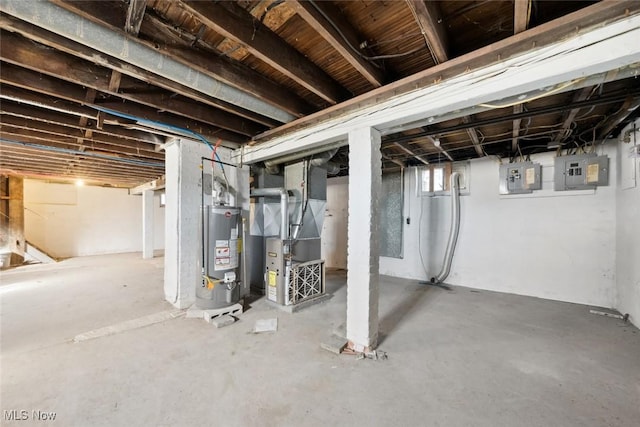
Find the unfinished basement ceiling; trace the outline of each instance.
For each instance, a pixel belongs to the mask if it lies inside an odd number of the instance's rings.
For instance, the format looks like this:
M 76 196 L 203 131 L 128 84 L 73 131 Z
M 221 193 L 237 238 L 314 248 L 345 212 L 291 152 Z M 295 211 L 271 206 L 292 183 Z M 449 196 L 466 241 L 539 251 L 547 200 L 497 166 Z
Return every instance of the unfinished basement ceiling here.
M 595 2 L 569 1 L 281 1 L 180 1 L 150 0 L 78 1 L 56 0 L 49 2 L 3 0 L 0 18 L 1 172 L 51 178 L 80 178 L 98 183 L 130 187 L 161 176 L 164 172 L 164 153 L 160 148 L 168 136 L 201 134 L 213 144 L 219 140 L 231 147 L 246 143 L 262 143 L 273 129 L 433 67 L 584 8 Z M 495 155 L 513 157 L 551 149 L 582 147 L 611 136 L 638 105 L 640 82 L 630 74 L 621 74 L 570 92 L 553 93 L 520 105 L 495 105 L 476 114 L 384 136 L 383 145 L 384 170 L 392 170 L 408 165 Z M 347 164 L 343 149 L 337 160 Z

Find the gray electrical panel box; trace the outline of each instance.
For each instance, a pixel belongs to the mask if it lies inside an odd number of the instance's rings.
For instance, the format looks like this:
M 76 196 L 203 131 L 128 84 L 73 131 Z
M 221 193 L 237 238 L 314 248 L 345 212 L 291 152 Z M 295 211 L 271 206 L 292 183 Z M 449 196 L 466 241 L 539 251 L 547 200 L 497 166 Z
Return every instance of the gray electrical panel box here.
M 527 162 L 522 162 L 518 163 L 501 164 L 499 173 L 500 177 L 499 194 L 516 194 L 531 193 L 532 191 L 541 189 L 541 166 L 539 163 Z
M 598 186 L 604 186 L 608 185 L 609 160 L 607 156 L 598 156 L 594 153 L 586 154 L 556 157 L 554 164 L 554 190 L 559 191 L 571 190 L 594 189 Z

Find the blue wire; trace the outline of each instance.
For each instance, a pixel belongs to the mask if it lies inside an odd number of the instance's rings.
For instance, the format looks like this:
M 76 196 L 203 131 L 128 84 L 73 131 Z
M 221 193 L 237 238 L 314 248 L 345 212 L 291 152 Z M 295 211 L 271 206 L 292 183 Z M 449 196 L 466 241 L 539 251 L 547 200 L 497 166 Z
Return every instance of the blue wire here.
M 166 128 L 167 129 L 190 135 L 195 137 L 206 144 L 215 154 L 215 156 L 219 163 L 223 173 L 226 176 L 223 164 L 218 154 L 214 149 L 210 142 L 202 135 L 192 130 L 152 120 L 142 118 L 125 113 L 123 113 L 113 110 L 93 105 L 88 105 L 91 107 L 99 111 L 115 116 L 132 120 L 137 122 L 149 124 Z
M 77 150 L 68 149 L 37 144 L 25 143 L 17 141 L 0 138 L 0 142 L 5 144 L 29 147 L 40 149 L 46 151 L 59 152 L 67 154 L 79 154 L 85 156 L 106 159 L 119 162 L 135 164 L 135 165 L 152 167 L 157 168 L 165 167 L 163 163 L 142 161 L 133 159 L 128 159 L 109 156 L 96 153 L 90 153 Z

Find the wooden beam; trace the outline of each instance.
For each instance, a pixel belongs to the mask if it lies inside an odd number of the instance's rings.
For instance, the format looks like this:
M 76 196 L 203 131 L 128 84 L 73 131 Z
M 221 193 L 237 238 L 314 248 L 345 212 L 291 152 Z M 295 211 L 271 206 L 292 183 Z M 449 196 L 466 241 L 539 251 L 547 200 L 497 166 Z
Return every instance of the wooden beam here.
M 382 72 L 359 54 L 359 45 L 363 38 L 357 34 L 356 30 L 348 23 L 341 12 L 329 2 L 292 0 L 290 2 L 299 16 L 321 36 L 374 87 L 381 87 L 384 81 Z
M 402 168 L 406 167 L 405 163 L 397 159 L 395 159 L 391 157 L 383 152 L 381 152 L 381 154 L 382 158 L 399 166 Z
M 8 65 L 3 65 L 3 72 L 0 76 L 0 82 L 10 85 L 39 92 L 48 96 L 84 104 L 85 95 L 79 87 L 74 84 L 42 76 L 37 72 Z M 216 138 L 220 137 L 231 142 L 242 142 L 247 139 L 234 132 L 227 131 L 205 123 L 186 119 L 187 113 L 182 117 L 167 113 L 159 113 L 156 109 L 133 103 L 113 102 L 108 105 L 110 109 L 150 120 L 193 130 L 209 138 Z M 42 98 L 46 100 L 54 101 L 48 105 L 54 107 L 58 106 L 53 98 Z M 97 111 L 86 109 L 82 111 L 90 111 L 93 117 L 97 117 Z M 20 72 L 7 72 L 10 67 Z M 4 93 L 0 95 L 4 97 Z
M 574 108 L 564 114 L 564 118 L 561 130 L 554 138 L 553 140 L 556 144 L 562 141 L 568 136 L 567 133 L 571 126 L 575 118 L 580 110 L 580 108 Z M 576 92 L 573 97 L 572 102 L 573 103 L 584 101 L 588 99 L 593 94 L 595 87 L 586 87 L 581 90 Z
M 210 2 L 189 1 L 180 3 L 186 10 L 206 25 L 225 37 L 243 45 L 250 53 L 277 70 L 284 75 L 334 105 L 347 98 L 349 94 L 323 71 L 267 27 L 253 17 L 250 13 L 233 3 L 223 5 L 219 3 Z
M 514 34 L 517 34 L 526 30 L 527 30 L 529 24 L 531 9 L 531 0 L 514 0 Z
M 512 136 L 511 153 L 516 153 L 517 152 L 520 129 L 522 119 L 518 118 L 513 120 L 512 125 Z M 522 113 L 523 109 L 523 104 L 518 104 L 513 107 L 514 114 L 518 114 Z
M 485 156 L 484 150 L 482 149 L 481 142 L 478 136 L 476 129 L 472 127 L 466 130 L 470 139 L 471 139 L 474 148 L 478 156 L 481 157 Z M 472 119 L 469 115 L 462 118 L 464 123 L 471 123 Z
M 311 108 L 307 102 L 286 88 L 275 83 L 243 63 L 221 55 L 217 50 L 208 45 L 209 52 L 204 52 L 191 48 L 195 35 L 191 41 L 186 41 L 178 35 L 182 33 L 171 25 L 150 14 L 143 14 L 140 32 L 154 39 L 160 34 L 172 43 L 161 43 L 162 45 L 176 43 L 180 44 L 176 49 L 169 46 L 159 46 L 141 39 L 135 39 L 140 43 L 145 44 L 201 72 L 257 97 L 294 115 L 300 117 L 310 112 Z M 95 22 L 118 30 L 122 29 L 121 22 L 125 19 L 116 13 L 111 13 L 107 10 L 96 8 L 96 3 L 101 4 L 102 2 L 70 1 L 52 0 L 56 4 Z
M 451 161 L 454 161 L 453 157 L 443 148 L 442 149 L 440 141 L 436 141 L 433 137 L 427 135 L 426 139 L 441 153 Z
M 95 118 L 89 119 L 85 117 L 86 121 L 83 125 L 79 123 L 75 116 L 44 108 L 38 107 L 23 103 L 18 103 L 10 101 L 6 101 L 2 103 L 2 114 L 25 118 L 46 123 L 65 126 L 76 129 L 100 133 L 116 137 L 158 145 L 164 144 L 164 139 L 157 136 L 149 132 L 127 129 L 120 126 L 115 126 L 108 124 L 103 125 L 103 129 L 97 129 Z M 3 92 L 11 91 L 13 88 L 4 85 Z M 41 101 L 40 104 L 46 102 L 57 102 L 52 99 L 49 101 Z M 46 98 L 43 95 L 34 95 L 39 97 Z
M 530 18 L 531 6 L 531 0 L 514 0 L 514 35 L 527 30 Z M 519 135 L 520 133 L 521 119 L 515 119 L 512 124 L 512 135 L 511 152 L 516 153 L 518 146 Z M 518 104 L 513 107 L 514 115 L 523 112 L 523 104 Z
M 115 70 L 111 70 L 111 75 L 108 86 L 108 92 L 113 93 L 118 93 L 118 88 L 119 90 L 122 75 L 121 73 Z
M 104 143 L 114 147 L 134 148 L 133 153 L 139 153 L 147 157 L 160 159 L 164 157 L 155 152 L 155 144 L 151 144 L 97 133 L 85 138 L 84 130 L 70 128 L 65 126 L 41 122 L 29 119 L 2 114 L 2 127 L 4 130 L 6 125 L 16 129 L 22 129 L 37 132 L 42 132 L 56 136 L 76 138 L 79 144 L 84 145 L 86 139 L 91 143 Z
M 79 160 L 84 159 L 91 162 L 98 169 L 112 170 L 114 172 L 131 169 L 138 169 L 144 172 L 153 172 L 156 177 L 158 172 L 164 169 L 164 162 L 148 161 L 141 159 L 137 162 L 130 163 L 128 158 L 124 158 L 116 156 L 105 156 L 98 152 L 93 151 L 77 152 L 63 152 L 56 150 L 51 150 L 50 147 L 44 146 L 42 144 L 38 146 L 28 143 L 0 141 L 0 145 L 7 154 L 6 159 L 11 159 L 16 161 L 27 160 L 30 158 L 36 158 L 42 163 L 47 163 L 57 165 L 62 163 L 66 164 L 71 159 Z
M 129 0 L 129 6 L 127 12 L 125 27 L 125 31 L 130 34 L 137 36 L 140 30 L 144 15 L 145 14 L 146 0 Z
M 34 48 L 34 44 L 27 39 L 18 35 L 0 31 L 0 50 L 4 61 L 69 82 L 87 87 L 159 109 L 166 110 L 234 132 L 251 136 L 265 129 L 261 126 L 225 111 L 210 109 L 194 109 L 192 105 L 181 108 L 173 108 L 165 103 L 154 104 L 144 100 L 144 95 L 129 94 L 125 95 L 118 92 L 121 77 L 120 73 L 93 64 L 72 56 L 45 48 L 40 49 Z M 173 94 L 162 91 L 168 100 Z
M 288 112 L 300 118 L 314 110 L 310 104 L 286 88 L 279 85 L 241 62 L 220 54 L 213 46 L 206 45 L 207 51 L 193 49 L 191 44 L 195 39 L 190 41 L 183 38 L 182 32 L 161 21 L 157 18 L 147 14 L 144 18 L 142 32 L 156 38 L 159 33 L 163 35 L 166 45 L 159 48 L 159 50 L 177 59 L 189 64 L 197 70 L 257 97 Z M 203 43 L 200 39 L 198 43 Z
M 161 168 L 141 168 L 135 165 L 125 166 L 116 162 L 103 162 L 95 161 L 94 158 L 84 157 L 80 154 L 73 156 L 62 156 L 52 155 L 49 151 L 40 150 L 41 155 L 35 155 L 32 153 L 27 153 L 25 159 L 25 154 L 20 152 L 13 152 L 4 145 L 0 144 L 7 156 L 1 160 L 1 164 L 6 166 L 8 165 L 17 166 L 21 165 L 51 170 L 53 172 L 58 172 L 73 168 L 78 171 L 83 170 L 92 173 L 100 174 L 106 176 L 122 175 L 147 176 L 155 177 L 164 170 Z M 36 163 L 34 166 L 30 163 Z
M 392 144 L 421 162 L 422 163 L 429 166 L 429 162 L 422 156 L 417 154 L 413 151 L 410 149 L 399 143 L 394 143 Z
M 178 93 L 189 98 L 220 109 L 269 127 L 277 125 L 277 121 L 206 95 L 200 92 L 183 85 L 162 77 L 118 59 L 114 58 L 75 42 L 12 17 L 0 14 L 0 27 L 20 34 L 27 38 L 60 51 L 130 76 L 145 82 L 168 90 L 174 93 Z
M 445 26 L 442 15 L 436 2 L 419 0 L 406 0 L 406 4 L 410 9 L 418 25 L 435 62 L 437 64 L 445 62 L 449 59 L 448 54 L 448 44 Z
M 629 96 L 625 101 L 617 113 L 610 117 L 602 129 L 598 134 L 598 139 L 603 139 L 609 137 L 611 132 L 619 125 L 631 115 L 640 105 L 640 97 L 635 97 Z
M 165 188 L 166 181 L 164 176 L 161 177 L 135 187 L 128 194 L 135 195 L 139 195 L 148 190 L 159 190 Z
M 311 127 L 323 122 L 377 105 L 384 101 L 422 88 L 431 86 L 439 82 L 497 62 L 507 60 L 530 50 L 531 46 L 542 47 L 581 34 L 590 29 L 603 26 L 628 16 L 637 14 L 640 10 L 640 1 L 617 1 L 605 0 L 529 30 L 471 52 L 379 88 L 318 112 L 268 131 L 254 138 L 254 143 L 270 140 L 291 132 Z
M 58 148 L 72 149 L 74 150 L 78 149 L 84 145 L 77 142 L 75 138 L 51 132 L 49 130 L 36 127 L 30 128 L 23 126 L 14 126 L 5 122 L 0 125 L 0 133 L 11 139 L 17 139 L 23 142 L 42 144 L 47 145 L 56 143 Z M 85 148 L 99 150 L 107 153 L 111 153 L 141 157 L 151 159 L 160 160 L 164 159 L 164 154 L 156 152 L 153 149 L 149 150 L 143 150 L 136 147 L 132 144 L 128 145 L 118 143 L 92 140 Z

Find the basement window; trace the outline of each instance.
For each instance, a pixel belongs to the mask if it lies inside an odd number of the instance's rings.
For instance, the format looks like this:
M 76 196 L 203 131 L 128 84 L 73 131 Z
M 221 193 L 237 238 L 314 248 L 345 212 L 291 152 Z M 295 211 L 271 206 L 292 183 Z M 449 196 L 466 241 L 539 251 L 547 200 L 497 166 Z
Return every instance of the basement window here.
M 459 181 L 460 195 L 469 195 L 469 170 L 470 164 L 466 161 L 461 162 L 451 162 L 434 164 L 421 167 L 416 169 L 417 175 L 417 195 L 427 197 L 449 195 L 449 186 L 451 173 L 455 171 L 460 174 Z
M 442 163 L 438 164 L 430 165 L 418 169 L 419 173 L 419 192 L 421 196 L 432 196 L 444 194 L 449 191 L 449 180 L 452 168 L 450 163 Z

